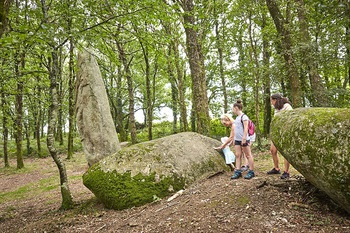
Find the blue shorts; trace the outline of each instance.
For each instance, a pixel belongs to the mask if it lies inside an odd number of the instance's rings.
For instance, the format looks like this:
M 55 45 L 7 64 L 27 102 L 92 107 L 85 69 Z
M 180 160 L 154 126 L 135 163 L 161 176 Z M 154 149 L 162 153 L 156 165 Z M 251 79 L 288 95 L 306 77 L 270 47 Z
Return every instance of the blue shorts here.
M 238 146 L 246 147 L 250 145 L 250 140 L 246 140 L 246 142 L 243 146 L 242 143 L 242 141 L 239 141 L 235 140 L 235 145 L 240 145 Z

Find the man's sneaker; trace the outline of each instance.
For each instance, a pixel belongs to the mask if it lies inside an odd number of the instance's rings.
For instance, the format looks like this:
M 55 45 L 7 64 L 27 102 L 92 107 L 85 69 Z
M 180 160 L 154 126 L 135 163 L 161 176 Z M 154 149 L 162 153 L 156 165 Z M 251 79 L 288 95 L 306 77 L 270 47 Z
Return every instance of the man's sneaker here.
M 242 172 L 240 170 L 236 170 L 234 173 L 234 175 L 230 178 L 233 179 L 237 179 L 241 177 L 242 177 Z
M 288 172 L 284 172 L 280 178 L 282 179 L 286 179 L 290 177 L 290 174 Z
M 243 171 L 245 171 L 249 170 L 249 165 L 245 166 L 246 165 L 242 166 L 240 170 Z
M 267 172 L 267 174 L 271 175 L 272 174 L 280 174 L 280 170 L 278 170 L 274 168 L 273 169 Z
M 250 179 L 256 176 L 255 175 L 255 174 L 253 170 L 249 170 L 247 174 L 244 178 L 246 179 Z

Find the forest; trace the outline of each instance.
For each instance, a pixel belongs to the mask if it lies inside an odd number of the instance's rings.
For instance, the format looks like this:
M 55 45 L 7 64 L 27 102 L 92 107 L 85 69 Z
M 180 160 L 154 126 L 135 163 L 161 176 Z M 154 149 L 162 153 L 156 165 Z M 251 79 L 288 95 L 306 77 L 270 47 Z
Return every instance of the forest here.
M 189 229 L 193 232 L 225 232 L 250 230 L 275 232 L 279 229 L 284 232 L 346 232 L 350 229 L 348 215 L 332 205 L 328 198 L 300 177 L 298 171 L 292 170 L 292 180 L 281 183 L 265 173 L 272 163 L 268 150 L 270 126 L 274 112 L 270 102 L 270 95 L 280 93 L 291 101 L 293 108 L 311 107 L 350 108 L 350 0 L 344 0 L 136 0 L 115 1 L 111 0 L 0 0 L 0 162 L 0 205 L 0 228 L 6 232 L 56 232 L 64 229 L 68 232 L 87 232 L 105 230 L 125 232 L 182 232 Z M 117 212 L 103 209 L 82 184 L 81 178 L 87 167 L 76 125 L 76 79 L 78 71 L 77 60 L 81 51 L 88 51 L 97 59 L 107 94 L 114 124 L 120 142 L 135 144 L 182 132 L 191 131 L 217 139 L 230 133 L 220 124 L 220 116 L 224 113 L 232 114 L 232 105 L 239 99 L 243 100 L 244 111 L 255 124 L 257 139 L 254 155 L 258 163 L 257 178 L 250 183 L 241 181 L 230 184 L 225 173 L 193 186 L 172 203 L 162 200 L 144 207 Z M 58 207 L 58 201 L 60 188 L 63 203 Z M 58 176 L 50 155 L 58 167 Z M 68 212 L 55 212 L 60 207 Z M 70 179 L 71 190 L 69 190 L 67 172 Z M 243 225 L 231 227 L 237 222 Z M 75 205 L 71 193 L 75 194 Z
M 267 138 L 273 110 L 270 103 L 270 94 L 280 93 L 289 98 L 294 107 L 331 107 L 346 108 L 350 106 L 350 2 L 345 0 L 328 1 L 322 0 L 248 0 L 188 0 L 96 1 L 0 0 L 0 72 L 1 106 L 0 110 L 1 154 L 7 167 L 9 156 L 16 156 L 18 170 L 24 167 L 23 156 L 46 157 L 43 147 L 47 147 L 50 153 L 57 153 L 56 144 L 65 147 L 68 159 L 73 155 L 74 139 L 78 137 L 75 126 L 75 78 L 77 71 L 76 63 L 78 51 L 87 50 L 95 56 L 99 63 L 108 96 L 114 123 L 120 140 L 135 143 L 179 132 L 192 131 L 214 137 L 225 132 L 217 119 L 224 113 L 232 113 L 232 104 L 238 99 L 243 99 L 244 110 L 255 123 L 259 138 Z M 166 109 L 171 113 L 171 119 L 165 119 L 161 113 Z M 141 123 L 135 119 L 135 114 L 143 115 Z M 8 150 L 13 143 L 14 149 Z

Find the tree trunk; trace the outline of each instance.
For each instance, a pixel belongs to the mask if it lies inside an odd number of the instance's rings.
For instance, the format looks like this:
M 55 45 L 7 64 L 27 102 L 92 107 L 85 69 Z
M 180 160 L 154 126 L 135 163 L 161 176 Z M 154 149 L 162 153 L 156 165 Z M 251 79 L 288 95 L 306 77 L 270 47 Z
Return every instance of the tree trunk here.
M 177 126 L 178 108 L 178 97 L 179 95 L 176 80 L 174 72 L 174 58 L 172 55 L 174 44 L 175 44 L 174 41 L 171 41 L 168 47 L 167 66 L 167 72 L 169 77 L 169 81 L 171 85 L 171 107 L 173 114 L 173 133 L 177 133 Z
M 178 83 L 178 90 L 180 114 L 180 131 L 183 132 L 188 131 L 187 110 L 185 100 L 185 93 L 186 89 L 185 84 L 185 71 L 181 68 L 179 52 L 178 47 L 178 39 L 175 39 L 173 46 L 174 55 L 175 59 L 175 64 L 177 77 Z
M 59 143 L 59 145 L 63 145 L 63 107 L 62 109 L 63 104 L 62 104 L 64 92 L 63 89 L 62 70 L 62 46 L 59 50 L 58 70 L 57 73 L 57 81 L 59 85 L 58 86 L 58 96 L 57 94 L 58 100 L 58 112 L 57 125 L 55 137 L 56 137 L 56 141 L 60 142 Z
M 147 46 L 143 46 L 145 45 L 140 40 L 139 42 L 142 49 L 145 65 L 145 74 L 146 94 L 146 123 L 148 131 L 148 140 L 152 140 L 153 136 L 152 132 L 153 124 L 152 126 L 153 118 L 153 109 L 152 98 L 151 83 L 150 70 L 149 55 Z
M 62 199 L 62 203 L 60 208 L 65 210 L 73 208 L 73 200 L 68 184 L 68 179 L 65 166 L 61 159 L 58 155 L 54 142 L 55 142 L 55 137 L 54 132 L 56 127 L 56 123 L 58 114 L 58 105 L 57 80 L 57 76 L 59 72 L 59 68 L 58 59 L 57 53 L 59 52 L 55 48 L 52 52 L 52 66 L 50 72 L 50 96 L 51 100 L 48 115 L 48 119 L 47 142 L 47 146 L 51 156 L 56 164 L 58 168 L 60 176 L 60 183 Z
M 346 56 L 346 61 L 345 66 L 347 70 L 346 73 L 345 78 L 343 82 L 342 88 L 344 89 L 344 93 L 346 92 L 347 86 L 350 86 L 350 2 L 348 1 L 344 4 L 346 4 L 345 14 L 344 14 L 346 18 L 345 32 L 345 36 Z M 340 103 L 341 101 L 342 106 L 347 105 L 347 102 L 344 94 L 341 94 L 339 97 Z
M 24 167 L 23 156 L 22 146 L 23 140 L 23 94 L 24 84 L 21 76 L 20 75 L 20 63 L 24 68 L 24 57 L 19 59 L 19 55 L 17 51 L 15 57 L 16 64 L 15 65 L 15 71 L 17 79 L 18 79 L 17 84 L 17 92 L 15 96 L 16 100 L 15 108 L 16 116 L 15 120 L 16 136 L 15 135 L 16 143 L 16 149 L 17 165 L 17 169 L 21 169 Z
M 75 107 L 74 92 L 75 80 L 74 59 L 74 47 L 73 40 L 70 40 L 69 57 L 69 82 L 68 86 L 69 90 L 68 110 L 69 114 L 68 119 L 69 123 L 68 136 L 67 157 L 67 159 L 71 159 L 73 156 L 73 152 L 74 148 L 73 147 L 75 127 L 74 128 L 75 122 Z
M 286 23 L 277 5 L 275 0 L 266 0 L 266 3 L 278 33 L 281 39 L 281 44 L 283 56 L 286 64 L 288 79 L 290 87 L 289 89 L 291 94 L 291 99 L 294 106 L 298 107 L 302 106 L 302 100 L 301 96 L 299 80 L 299 76 L 292 49 L 293 49 L 291 37 L 290 36 L 291 34 L 289 30 L 285 25 Z
M 37 102 L 36 108 L 34 111 L 35 117 L 34 115 L 35 123 L 35 133 L 34 133 L 36 141 L 37 147 L 37 153 L 39 158 L 42 157 L 41 150 L 41 140 L 40 142 L 41 136 L 41 129 L 42 115 L 41 96 L 41 90 L 42 92 L 40 85 L 38 85 L 36 92 L 36 94 L 35 94 L 38 101 Z M 37 76 L 36 79 L 37 83 L 41 83 L 41 79 L 40 76 Z
M 270 101 L 271 91 L 271 85 L 269 69 L 270 67 L 270 58 L 269 45 L 269 41 L 266 35 L 266 33 L 263 33 L 262 38 L 263 42 L 263 87 L 264 93 L 263 91 L 264 99 L 264 121 L 263 132 L 263 136 L 266 137 L 268 136 L 270 131 L 271 115 L 271 105 Z M 266 16 L 264 12 L 262 15 L 262 24 L 261 28 L 263 32 L 265 31 L 266 23 Z
M 205 135 L 209 134 L 210 125 L 210 121 L 208 103 L 206 80 L 205 74 L 204 57 L 203 58 L 201 43 L 199 39 L 198 32 L 195 30 L 197 23 L 194 16 L 194 4 L 193 0 L 182 0 L 182 7 L 184 11 L 184 25 L 186 36 L 186 44 L 190 67 L 192 82 L 192 88 L 193 102 L 195 114 L 196 124 L 196 132 Z
M 59 171 L 60 177 L 60 185 L 61 191 L 62 201 L 60 209 L 64 210 L 73 208 L 73 199 L 69 187 L 68 183 L 68 179 L 65 166 L 61 159 L 58 155 L 55 145 L 55 133 L 56 125 L 58 114 L 58 100 L 57 77 L 59 74 L 58 48 L 52 47 L 52 53 L 51 51 L 52 59 L 52 63 L 50 57 L 48 60 L 48 67 L 50 83 L 50 104 L 48 112 L 47 142 L 47 146 L 50 154 L 57 166 Z M 47 22 L 47 8 L 45 0 L 41 0 L 43 14 L 44 16 L 44 21 Z
M 216 42 L 218 51 L 219 61 L 219 72 L 221 83 L 222 92 L 224 100 L 223 109 L 224 107 L 224 112 L 226 113 L 229 111 L 228 100 L 227 92 L 226 87 L 226 81 L 224 73 L 223 60 L 223 51 L 222 44 L 223 42 L 221 36 L 220 38 L 219 24 L 217 19 L 215 23 Z
M 0 39 L 6 30 L 8 23 L 8 15 L 10 7 L 12 3 L 12 0 L 0 0 Z
M 8 158 L 8 133 L 9 135 L 8 128 L 8 105 L 6 100 L 6 96 L 3 89 L 1 95 L 1 104 L 2 112 L 3 138 L 3 146 L 4 162 L 4 166 L 6 167 L 10 167 L 9 161 Z M 2 90 L 3 88 L 2 86 Z
M 301 37 L 300 43 L 302 44 L 301 52 L 302 62 L 307 68 L 310 80 L 311 92 L 311 103 L 313 107 L 324 107 L 329 105 L 327 99 L 326 90 L 323 84 L 320 76 L 317 69 L 317 56 L 313 48 L 311 38 L 308 29 L 308 20 L 305 13 L 305 9 L 304 0 L 296 0 L 298 5 L 298 15 L 300 27 L 300 31 Z
M 243 45 L 243 29 L 239 29 L 239 33 L 238 37 L 237 48 L 239 56 L 238 57 L 238 62 L 240 71 L 239 76 L 240 83 L 239 83 L 242 89 L 241 99 L 243 102 L 244 105 L 246 102 L 247 96 L 251 94 L 247 91 L 247 89 L 246 70 L 245 66 L 246 66 L 245 62 L 246 52 L 245 54 L 245 49 Z
M 121 66 L 118 66 L 117 82 L 116 84 L 117 88 L 116 95 L 116 100 L 117 104 L 116 109 L 116 115 L 117 131 L 119 132 L 120 140 L 121 142 L 126 141 L 128 137 L 124 127 L 123 120 L 124 122 L 123 109 L 123 104 L 122 85 L 122 79 L 121 70 L 122 70 Z
M 131 72 L 129 66 L 130 63 L 132 59 L 132 57 L 129 64 L 126 58 L 126 55 L 122 46 L 119 42 L 116 42 L 118 47 L 119 57 L 122 62 L 124 69 L 125 74 L 127 81 L 128 90 L 129 102 L 129 129 L 131 137 L 131 141 L 133 145 L 137 142 L 136 127 L 134 104 L 135 100 L 134 101 L 134 96 L 133 81 L 131 76 Z
M 259 100 L 260 80 L 260 67 L 258 55 L 256 42 L 254 41 L 253 37 L 251 17 L 251 13 L 250 11 L 249 20 L 249 24 L 248 28 L 250 44 L 251 45 L 250 58 L 251 62 L 255 63 L 255 67 L 253 70 L 253 83 L 254 81 L 253 89 L 254 93 L 255 111 L 255 115 L 256 137 L 258 144 L 259 149 L 261 147 L 260 132 L 260 123 L 259 119 L 260 119 L 259 115 L 260 111 L 259 104 Z
M 26 119 L 27 118 L 23 123 L 25 131 L 26 147 L 27 151 L 26 155 L 31 155 L 32 153 L 32 151 L 30 139 L 30 126 L 31 124 L 27 121 L 29 121 L 29 117 L 27 115 Z

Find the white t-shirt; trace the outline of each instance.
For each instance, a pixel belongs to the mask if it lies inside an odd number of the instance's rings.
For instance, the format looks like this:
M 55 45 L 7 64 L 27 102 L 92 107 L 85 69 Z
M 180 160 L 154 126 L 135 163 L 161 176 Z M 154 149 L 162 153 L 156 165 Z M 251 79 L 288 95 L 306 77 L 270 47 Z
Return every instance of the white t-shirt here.
M 246 114 L 243 115 L 237 116 L 234 122 L 234 126 L 235 126 L 234 130 L 235 134 L 234 139 L 236 141 L 242 141 L 244 131 L 244 127 L 242 122 L 250 120 Z M 247 135 L 246 140 L 251 140 L 247 132 Z
M 275 109 L 275 111 L 274 115 L 278 114 L 280 112 L 287 110 L 293 110 L 292 106 L 288 103 L 285 103 L 282 108 L 282 109 L 279 110 Z

